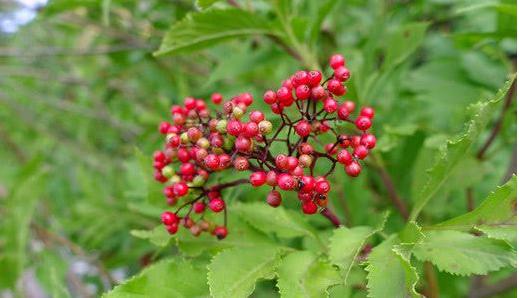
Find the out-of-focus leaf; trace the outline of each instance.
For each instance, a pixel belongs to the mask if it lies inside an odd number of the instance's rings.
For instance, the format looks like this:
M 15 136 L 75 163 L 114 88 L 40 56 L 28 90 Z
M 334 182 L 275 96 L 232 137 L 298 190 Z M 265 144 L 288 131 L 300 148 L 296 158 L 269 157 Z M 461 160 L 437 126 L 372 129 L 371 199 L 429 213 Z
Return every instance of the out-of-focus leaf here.
M 388 45 L 384 62 L 383 69 L 387 71 L 388 70 L 395 67 L 401 63 L 420 46 L 425 36 L 425 33 L 428 27 L 428 23 L 414 23 L 410 24 L 407 24 L 400 27 L 395 31 L 390 33 L 388 37 Z
M 280 35 L 277 31 L 271 27 L 269 21 L 260 16 L 240 9 L 232 8 L 226 9 L 209 9 L 201 12 L 189 14 L 186 18 L 174 24 L 165 36 L 159 49 L 154 55 L 175 54 L 182 52 L 189 52 L 207 47 L 219 42 L 230 39 L 243 36 L 259 34 L 264 35 Z
M 436 163 L 429 171 L 429 179 L 422 189 L 410 216 L 410 220 L 415 220 L 422 209 L 446 181 L 454 168 L 465 155 L 473 143 L 485 128 L 488 122 L 491 118 L 511 86 L 513 80 L 509 80 L 505 85 L 492 99 L 485 101 L 479 102 L 472 107 L 473 116 L 469 122 L 465 131 L 461 136 L 447 143 L 447 147 L 442 150 Z
M 313 18 L 308 32 L 309 34 L 309 43 L 311 44 L 316 42 L 319 36 L 322 24 L 327 16 L 336 6 L 339 1 L 333 0 L 327 0 L 322 3 L 321 2 L 318 10 L 317 17 Z
M 129 233 L 137 238 L 146 239 L 148 240 L 155 245 L 162 247 L 167 246 L 171 238 L 171 234 L 170 236 L 163 225 L 159 225 L 151 230 L 133 230 Z
M 162 261 L 146 268 L 139 274 L 117 286 L 111 291 L 103 295 L 103 297 L 110 298 L 114 298 L 123 297 L 127 298 L 134 297 L 183 297 L 187 298 L 198 297 L 207 297 L 209 293 L 206 281 L 204 268 L 196 267 L 187 260 L 171 259 L 166 261 Z
M 483 203 L 471 212 L 459 216 L 435 225 L 430 228 L 433 229 L 449 229 L 463 231 L 469 231 L 476 226 L 506 226 L 515 227 L 516 218 L 517 186 L 517 179 L 515 174 L 507 183 L 499 187 L 487 197 Z
M 67 262 L 55 252 L 46 250 L 40 253 L 39 256 L 38 266 L 36 268 L 36 275 L 39 281 L 45 289 L 52 297 L 63 298 L 71 297 L 67 289 L 66 278 L 68 267 Z
M 329 297 L 328 288 L 334 285 L 341 283 L 341 279 L 339 273 L 331 264 L 321 260 L 318 256 L 311 252 L 307 251 L 297 251 L 290 254 L 283 258 L 277 270 L 278 280 L 277 284 L 282 298 L 291 298 L 306 297 L 310 298 Z
M 35 209 L 37 202 L 41 195 L 40 191 L 44 186 L 44 181 L 46 170 L 42 168 L 40 162 L 35 160 L 22 169 L 17 182 L 13 185 L 11 194 L 7 198 L 3 209 L 5 212 L 2 216 L 0 223 L 0 233 L 3 237 L 3 243 L 0 243 L 0 268 L 4 271 L 0 275 L 0 288 L 13 288 L 24 268 L 26 261 L 26 254 L 30 225 Z
M 205 9 L 209 7 L 220 0 L 196 0 L 196 6 L 202 9 Z
M 503 241 L 487 238 L 474 236 L 470 234 L 457 231 L 432 231 L 426 232 L 426 236 L 423 242 L 416 245 L 412 253 L 419 259 L 423 261 L 430 261 L 441 270 L 452 274 L 461 275 L 467 275 L 474 274 L 483 275 L 491 271 L 497 270 L 506 266 L 515 266 L 516 258 L 515 253 L 510 245 Z

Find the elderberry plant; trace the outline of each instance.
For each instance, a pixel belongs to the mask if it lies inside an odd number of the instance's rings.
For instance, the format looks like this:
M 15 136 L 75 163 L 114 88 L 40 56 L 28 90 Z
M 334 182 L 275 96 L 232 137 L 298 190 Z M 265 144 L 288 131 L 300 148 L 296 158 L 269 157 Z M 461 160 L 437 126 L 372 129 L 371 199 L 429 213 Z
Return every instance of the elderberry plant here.
M 269 90 L 264 93 L 263 100 L 280 119 L 280 124 L 276 127 L 266 119 L 263 111 L 253 110 L 246 116 L 247 110 L 254 100 L 250 93 L 243 93 L 223 102 L 222 94 L 214 93 L 211 97 L 212 103 L 223 106 L 221 110 L 212 115 L 203 99 L 185 98 L 183 106 L 175 105 L 171 108 L 172 122 L 160 122 L 159 131 L 166 137 L 163 150 L 154 152 L 155 179 L 165 185 L 164 192 L 168 205 L 176 207 L 175 211 L 165 211 L 162 215 L 162 222 L 170 234 L 175 234 L 181 224 L 195 236 L 207 231 L 222 240 L 228 234 L 226 204 L 220 191 L 243 184 L 250 184 L 254 187 L 266 186 L 271 189 L 266 198 L 267 205 L 278 207 L 283 201 L 281 191 L 296 191 L 303 214 L 314 214 L 319 211 L 335 225 L 340 226 L 337 217 L 327 208 L 330 183 L 327 178 L 335 171 L 338 162 L 349 176 L 356 177 L 361 173 L 362 167 L 360 161 L 366 158 L 376 143 L 376 137 L 368 132 L 375 114 L 374 108 L 364 107 L 355 115 L 355 103 L 340 98 L 348 92 L 344 84 L 351 76 L 343 55 L 335 54 L 328 61 L 333 73 L 323 81 L 323 74 L 317 70 L 299 70 L 282 83 L 281 87 L 275 91 Z M 212 183 L 218 173 L 230 169 L 251 172 L 249 179 L 241 179 L 225 183 Z M 349 134 L 340 134 L 330 126 L 330 121 L 341 121 L 349 123 L 356 130 Z M 224 212 L 223 226 L 203 218 L 207 208 L 214 213 Z M 316 163 L 321 159 L 329 161 L 329 169 L 322 173 L 316 171 Z M 272 152 L 272 145 L 277 142 L 287 144 L 283 153 Z M 333 135 L 335 142 L 322 145 L 321 137 L 327 134 Z M 284 138 L 278 137 L 285 131 Z

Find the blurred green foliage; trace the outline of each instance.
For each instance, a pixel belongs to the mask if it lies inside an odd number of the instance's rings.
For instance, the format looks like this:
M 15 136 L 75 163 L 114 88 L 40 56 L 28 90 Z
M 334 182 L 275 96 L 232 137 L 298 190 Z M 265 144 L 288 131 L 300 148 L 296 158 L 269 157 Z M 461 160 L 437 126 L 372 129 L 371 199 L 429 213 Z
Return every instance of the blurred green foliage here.
M 252 293 L 253 297 L 287 296 L 316 295 L 329 287 L 331 297 L 366 297 L 368 285 L 373 298 L 385 291 L 430 294 L 430 273 L 421 262 L 437 260 L 423 248 L 438 242 L 469 237 L 477 245 L 501 255 L 497 262 L 466 274 L 498 270 L 481 279 L 451 275 L 433 268 L 442 297 L 461 297 L 481 286 L 497 283 L 515 271 L 508 263 L 511 245 L 515 257 L 515 209 L 506 222 L 509 231 L 469 224 L 488 237 L 476 238 L 465 233 L 432 231 L 488 199 L 484 209 L 461 218 L 481 217 L 499 221 L 507 212 L 487 214 L 493 210 L 507 210 L 496 201 L 515 202 L 516 178 L 497 191 L 499 196 L 488 195 L 510 179 L 516 168 L 516 102 L 514 92 L 494 96 L 516 70 L 516 1 L 424 0 L 314 1 L 310 0 L 176 1 L 147 0 L 137 1 L 52 0 L 39 11 L 36 19 L 12 34 L 0 35 L 0 262 L 0 287 L 26 297 L 34 283 L 52 297 L 98 296 L 122 280 L 140 272 L 144 265 L 166 258 L 107 295 L 115 298 L 138 293 L 160 297 L 196 297 L 209 295 L 205 275 L 210 259 L 209 280 L 235 263 L 263 269 L 233 288 L 217 277 L 210 291 L 216 297 L 239 297 Z M 261 203 L 267 190 L 230 189 L 224 196 L 231 202 L 229 238 L 221 242 L 208 237 L 193 238 L 182 231 L 172 239 L 156 226 L 165 204 L 160 187 L 152 179 L 151 154 L 162 142 L 156 125 L 169 117 L 169 107 L 189 95 L 207 99 L 215 90 L 228 97 L 247 90 L 257 99 L 298 68 L 323 66 L 331 53 L 343 53 L 352 72 L 347 98 L 377 108 L 374 130 L 379 138 L 374 160 L 358 179 L 350 179 L 340 170 L 335 174 L 329 203 L 351 230 L 333 233 L 328 223 L 318 216 L 309 218 L 289 210 L 298 208 L 295 203 L 273 211 Z M 344 272 L 340 262 L 355 259 L 362 243 L 379 244 L 368 259 L 369 266 L 348 266 L 346 286 L 321 253 L 329 238 L 341 248 L 348 243 L 355 255 L 342 256 L 332 246 L 330 260 Z M 418 231 L 408 226 L 391 204 L 386 177 L 390 178 L 399 196 L 418 219 Z M 410 259 L 410 247 L 392 247 L 405 239 L 394 234 L 403 229 L 428 240 L 418 245 L 419 259 Z M 407 289 L 388 288 L 376 280 L 389 276 L 401 278 Z M 478 154 L 499 120 L 503 126 L 483 157 Z M 449 260 L 440 259 L 439 269 L 451 272 Z M 385 210 L 392 210 L 384 227 L 378 227 Z M 483 256 L 468 256 L 465 264 L 470 267 Z M 276 273 L 282 281 L 263 281 L 254 286 L 258 278 L 272 278 Z M 374 269 L 385 264 L 402 264 L 398 269 Z M 515 297 L 513 286 L 498 297 Z M 183 284 L 183 275 L 201 288 Z M 302 292 L 290 291 L 291 285 L 300 283 Z M 287 274 L 292 267 L 303 274 Z M 453 145 L 445 146 L 447 140 L 459 140 Z M 280 260 L 294 249 L 302 250 Z M 261 99 L 252 106 L 262 109 Z M 3 3 L 1 9 L 17 9 Z M 268 221 L 275 211 L 275 223 Z

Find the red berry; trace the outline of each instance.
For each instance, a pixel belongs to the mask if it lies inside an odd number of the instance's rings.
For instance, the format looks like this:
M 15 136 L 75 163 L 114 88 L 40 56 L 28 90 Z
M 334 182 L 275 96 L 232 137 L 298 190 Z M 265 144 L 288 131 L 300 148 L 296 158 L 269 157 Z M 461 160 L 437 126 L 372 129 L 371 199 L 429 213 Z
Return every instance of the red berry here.
M 346 89 L 345 88 L 340 81 L 335 79 L 331 79 L 327 84 L 327 87 L 330 92 L 337 96 L 341 96 L 345 94 L 346 93 Z
M 162 122 L 161 122 L 159 126 L 159 132 L 162 134 L 167 134 L 169 129 L 171 126 L 172 125 L 168 122 L 164 122 L 166 121 Z
M 189 188 L 186 183 L 182 182 L 180 182 L 173 185 L 173 191 L 175 195 L 180 197 L 186 195 L 189 190 Z
M 338 151 L 337 158 L 338 162 L 342 164 L 347 165 L 351 163 L 353 159 L 350 153 L 345 149 Z
M 290 171 L 290 174 L 296 177 L 300 177 L 304 175 L 304 169 L 300 166 L 296 166 L 295 168 Z
M 295 178 L 291 175 L 284 173 L 280 174 L 279 174 L 277 178 L 277 183 L 280 188 L 284 190 L 290 190 L 295 188 L 296 186 L 296 182 Z
M 330 185 L 328 181 L 326 180 L 322 180 L 317 182 L 316 181 L 315 187 L 315 191 L 320 194 L 325 194 L 329 192 L 330 190 Z
M 332 155 L 337 153 L 338 149 L 336 145 L 333 143 L 330 143 L 326 144 L 324 148 L 326 153 L 332 154 Z
M 376 138 L 374 135 L 370 134 L 364 134 L 361 138 L 361 139 L 360 143 L 370 149 L 374 148 L 376 144 Z
M 189 151 L 184 148 L 179 148 L 177 153 L 177 157 L 179 161 L 184 163 L 189 161 L 191 158 Z
M 236 157 L 233 163 L 235 169 L 239 171 L 244 171 L 248 169 L 249 167 L 249 163 L 248 159 L 242 156 L 237 156 L 239 157 Z
M 337 115 L 339 119 L 344 120 L 348 119 L 350 112 L 346 104 L 343 104 L 339 106 L 337 111 Z
M 174 213 L 169 211 L 166 211 L 162 213 L 161 218 L 163 224 L 167 226 L 180 222 L 178 216 Z
M 209 207 L 212 211 L 217 213 L 220 212 L 225 209 L 225 201 L 224 201 L 220 198 L 214 198 L 209 201 Z
M 362 168 L 361 168 L 360 164 L 355 161 L 354 161 L 349 164 L 350 165 L 345 166 L 345 171 L 349 176 L 353 177 L 357 177 L 360 173 Z
M 352 113 L 355 109 L 355 103 L 351 101 L 345 101 L 344 104 L 349 112 Z
M 235 148 L 240 152 L 250 152 L 252 149 L 252 143 L 251 139 L 243 136 L 239 136 L 235 141 Z
M 166 156 L 165 156 L 164 152 L 160 151 L 155 151 L 153 155 L 154 161 L 157 161 L 162 163 L 166 160 Z
M 295 157 L 291 156 L 287 157 L 287 164 L 286 166 L 287 170 L 294 170 L 299 164 L 299 159 Z
M 274 171 L 270 171 L 268 172 L 267 173 L 266 184 L 273 187 L 277 185 L 277 173 Z
M 308 143 L 302 143 L 299 147 L 299 152 L 302 154 L 312 154 L 314 150 L 313 149 L 312 145 L 311 145 Z
M 296 132 L 299 136 L 304 137 L 308 136 L 311 132 L 312 128 L 310 124 L 306 121 L 305 120 L 301 120 L 296 124 L 295 129 Z
M 287 156 L 283 154 L 280 154 L 276 156 L 275 161 L 276 166 L 280 169 L 284 170 L 288 169 L 288 160 Z
M 302 207 L 303 213 L 308 214 L 314 214 L 317 212 L 317 208 L 318 208 L 316 204 L 310 200 L 307 200 L 303 202 Z
M 184 105 L 188 111 L 189 110 L 195 109 L 196 105 L 196 101 L 195 99 L 191 97 L 188 97 L 184 99 Z
M 196 171 L 194 164 L 190 163 L 183 163 L 180 167 L 180 173 L 183 175 L 193 175 L 197 172 Z
M 178 229 L 178 225 L 179 224 L 175 223 L 174 224 L 166 226 L 166 228 L 168 232 L 168 233 L 172 235 L 177 233 Z
M 356 119 L 355 124 L 359 130 L 366 130 L 370 128 L 372 124 L 371 121 L 371 119 L 365 116 L 360 116 Z
M 310 71 L 308 74 L 308 85 L 312 87 L 315 87 L 319 85 L 322 79 L 322 75 L 321 72 L 317 71 Z
M 242 131 L 242 124 L 240 121 L 236 120 L 229 120 L 227 124 L 227 133 L 234 136 L 238 136 Z
M 214 191 L 210 191 L 207 195 L 209 199 L 210 200 L 217 199 L 221 199 L 221 195 L 220 192 L 216 191 L 212 190 Z
M 311 95 L 312 99 L 319 100 L 320 100 L 326 97 L 327 96 L 326 91 L 322 86 L 319 85 L 311 89 Z
M 345 62 L 345 60 L 343 56 L 339 54 L 335 54 L 330 57 L 329 64 L 332 69 L 335 69 L 339 67 L 344 66 Z
M 211 101 L 215 104 L 220 104 L 222 102 L 223 98 L 223 96 L 219 93 L 213 93 L 211 96 Z
M 315 185 L 315 181 L 314 177 L 310 176 L 302 176 L 300 180 L 300 190 L 303 192 L 310 192 L 314 190 Z
M 338 80 L 342 82 L 347 81 L 350 77 L 350 71 L 346 68 L 342 66 L 335 69 L 334 70 L 334 77 Z
M 218 168 L 220 169 L 224 169 L 230 166 L 231 162 L 232 162 L 231 158 L 227 153 L 226 155 L 225 153 L 218 156 L 219 162 Z
M 265 120 L 265 118 L 264 114 L 260 111 L 255 110 L 250 113 L 249 116 L 250 121 L 251 121 L 258 124 L 260 122 L 264 120 Z
M 218 168 L 219 164 L 219 159 L 217 155 L 213 154 L 209 154 L 204 158 L 204 162 L 207 167 L 208 168 L 213 170 Z
M 267 90 L 269 91 L 266 91 L 263 97 L 265 102 L 266 103 L 270 105 L 276 103 L 277 99 L 277 96 L 275 92 L 271 90 Z
M 324 101 L 324 110 L 329 113 L 332 113 L 336 111 L 337 109 L 337 101 L 331 98 L 329 98 Z
M 292 100 L 293 100 L 291 91 L 286 87 L 281 87 L 276 93 L 279 102 L 284 103 L 288 103 Z
M 251 138 L 257 135 L 259 131 L 258 124 L 255 122 L 249 122 L 245 124 L 243 130 L 243 135 L 247 137 Z
M 253 96 L 249 93 L 244 93 L 239 96 L 240 101 L 246 105 L 246 106 L 250 106 L 253 102 Z
M 374 109 L 370 107 L 363 107 L 360 112 L 360 115 L 363 116 L 367 117 L 371 119 L 374 117 L 375 113 Z
M 272 190 L 267 196 L 266 200 L 269 205 L 273 207 L 278 207 L 281 203 L 282 200 L 281 195 L 278 191 Z
M 258 172 L 254 172 L 251 174 L 249 179 L 252 186 L 253 185 L 255 187 L 261 186 L 261 185 L 265 184 L 267 178 L 267 174 L 265 172 L 261 171 L 256 171 Z
M 205 210 L 206 205 L 202 202 L 195 202 L 193 205 L 193 209 L 195 213 L 199 214 L 204 212 Z
M 362 160 L 363 159 L 369 154 L 369 151 L 365 146 L 361 145 L 359 146 L 357 146 L 354 150 L 354 155 L 358 158 Z
M 271 109 L 274 114 L 281 114 L 283 110 L 283 108 L 280 104 L 276 103 L 275 103 L 271 105 Z
M 297 98 L 301 100 L 305 100 L 309 98 L 311 94 L 311 89 L 306 85 L 299 85 L 296 89 L 295 93 Z
M 226 228 L 227 227 L 219 226 L 215 228 L 213 234 L 220 240 L 225 239 L 228 233 L 228 232 Z
M 308 73 L 305 71 L 297 71 L 293 77 L 292 84 L 295 87 L 308 84 L 310 80 L 309 79 Z

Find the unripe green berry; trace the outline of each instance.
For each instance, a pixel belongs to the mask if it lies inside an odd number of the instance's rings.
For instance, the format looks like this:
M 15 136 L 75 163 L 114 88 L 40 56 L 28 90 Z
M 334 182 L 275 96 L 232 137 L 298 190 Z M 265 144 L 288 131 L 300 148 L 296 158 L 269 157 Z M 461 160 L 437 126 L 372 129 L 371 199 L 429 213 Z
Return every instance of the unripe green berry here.
M 226 133 L 227 129 L 227 120 L 219 120 L 216 126 L 216 130 L 220 133 Z
M 236 138 L 232 136 L 228 136 L 224 138 L 224 140 L 223 149 L 227 150 L 231 150 L 233 148 L 234 144 L 234 142 Z
M 189 137 L 187 133 L 185 132 L 180 135 L 180 139 L 182 144 L 185 144 L 189 143 Z
M 198 175 L 196 176 L 195 176 L 191 184 L 193 185 L 191 186 L 199 187 L 204 185 L 206 181 L 203 176 Z
M 208 149 L 210 146 L 210 142 L 206 139 L 208 138 L 203 137 L 199 139 L 198 140 L 196 143 L 197 146 L 204 149 Z
M 234 117 L 237 119 L 241 119 L 244 114 L 244 112 L 241 108 L 236 106 L 236 107 L 233 108 L 233 112 L 232 112 Z
M 162 172 L 162 175 L 168 178 L 171 178 L 175 173 L 174 169 L 170 166 L 168 165 L 163 168 L 161 172 Z
M 170 179 L 169 181 L 172 183 L 177 183 L 181 181 L 182 179 L 177 175 L 173 175 Z
M 270 121 L 264 120 L 260 122 L 259 121 L 258 127 L 261 134 L 264 135 L 269 134 L 272 130 L 272 124 Z

